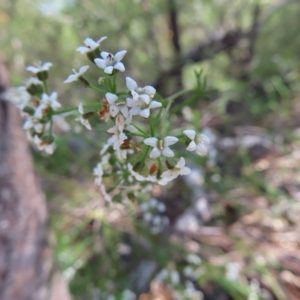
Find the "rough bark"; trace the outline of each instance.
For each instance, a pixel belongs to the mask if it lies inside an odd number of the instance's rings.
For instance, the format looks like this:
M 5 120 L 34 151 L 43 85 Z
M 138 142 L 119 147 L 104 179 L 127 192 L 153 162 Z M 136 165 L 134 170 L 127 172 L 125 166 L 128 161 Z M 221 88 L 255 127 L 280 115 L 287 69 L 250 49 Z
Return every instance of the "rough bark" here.
M 34 173 L 32 160 L 28 148 L 24 133 L 21 125 L 18 110 L 10 103 L 0 97 L 0 300 L 33 300 L 56 299 L 69 299 L 68 293 L 66 298 L 52 297 L 56 292 L 51 279 L 53 262 L 51 249 L 48 242 L 47 226 L 48 220 L 47 209 L 45 199 Z M 8 81 L 3 64 L 0 63 L 0 94 L 8 87 Z

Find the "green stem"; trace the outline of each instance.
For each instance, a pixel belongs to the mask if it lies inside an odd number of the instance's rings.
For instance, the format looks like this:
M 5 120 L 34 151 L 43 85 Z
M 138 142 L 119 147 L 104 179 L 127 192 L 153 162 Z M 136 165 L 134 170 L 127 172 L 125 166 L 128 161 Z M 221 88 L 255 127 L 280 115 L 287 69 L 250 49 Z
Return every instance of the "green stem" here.
M 141 163 L 143 163 L 147 157 L 149 152 L 151 148 L 149 145 L 146 149 L 146 150 L 141 160 Z
M 78 109 L 77 105 L 76 107 L 73 107 L 60 110 L 54 111 L 53 110 L 52 115 L 57 115 L 69 112 L 75 111 L 79 110 Z M 84 105 L 83 104 L 83 108 L 87 109 L 90 108 L 100 108 L 98 109 L 102 108 L 102 104 L 98 103 L 92 103 Z
M 91 85 L 89 85 L 88 88 L 98 91 L 103 92 L 101 93 L 106 93 L 108 92 L 104 90 Z
M 133 124 L 130 124 L 133 126 L 140 132 L 146 136 L 149 136 L 149 134 L 148 134 L 137 126 Z
M 43 81 L 44 92 L 48 95 L 49 95 L 48 86 L 46 80 Z
M 113 91 L 115 94 L 117 89 L 116 80 L 116 73 L 114 73 L 113 76 Z
M 152 114 L 150 112 L 149 120 L 150 126 L 151 136 L 154 136 L 154 126 L 152 118 Z

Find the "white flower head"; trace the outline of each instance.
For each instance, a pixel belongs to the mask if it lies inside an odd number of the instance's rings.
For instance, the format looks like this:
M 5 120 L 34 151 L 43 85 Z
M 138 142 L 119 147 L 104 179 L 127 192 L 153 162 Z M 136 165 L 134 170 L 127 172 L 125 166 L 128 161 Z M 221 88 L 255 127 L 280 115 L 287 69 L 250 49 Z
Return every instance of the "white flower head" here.
M 119 71 L 124 72 L 125 71 L 125 67 L 123 63 L 121 61 L 127 52 L 126 50 L 123 50 L 116 53 L 115 56 L 113 54 L 103 51 L 102 50 L 101 55 L 102 59 L 98 58 L 94 59 L 94 61 L 98 67 L 99 67 L 105 70 L 103 71 L 108 74 L 112 74 L 114 70 L 115 69 Z
M 116 117 L 119 112 L 121 112 L 126 119 L 128 116 L 128 112 L 129 110 L 127 105 L 125 99 L 120 98 L 119 99 L 117 95 L 110 93 L 106 93 L 106 95 L 105 96 L 110 106 L 109 107 L 110 113 L 112 117 Z
M 154 137 L 151 137 L 144 140 L 144 142 L 145 144 L 153 147 L 152 151 L 150 153 L 150 158 L 156 158 L 162 155 L 163 155 L 167 157 L 172 157 L 174 156 L 174 152 L 171 150 L 169 146 L 175 144 L 178 140 L 178 138 L 172 136 L 168 136 L 162 139 L 158 139 Z
M 79 120 L 80 121 L 82 125 L 84 125 L 87 129 L 92 130 L 91 126 L 88 119 L 84 117 L 84 109 L 82 103 L 79 103 L 78 108 L 78 110 L 80 114 L 80 118 L 76 120 Z
M 50 108 L 54 110 L 61 107 L 61 105 L 57 100 L 57 92 L 54 92 L 50 95 L 48 95 L 44 93 L 42 96 L 42 99 L 34 114 L 34 117 L 38 119 L 42 119 L 45 113 L 46 114 L 47 114 L 49 109 Z
M 77 73 L 75 69 L 73 69 L 74 74 L 69 75 L 69 76 L 64 82 L 64 83 L 68 83 L 76 81 L 88 70 L 89 66 L 83 66 L 79 69 L 79 73 L 78 71 Z
M 89 53 L 87 52 L 92 52 L 98 48 L 100 47 L 101 42 L 105 40 L 107 37 L 103 36 L 105 37 L 101 37 L 98 41 L 94 41 L 94 40 L 90 38 L 86 38 L 84 41 L 85 46 L 81 46 L 76 49 L 76 51 L 80 52 L 82 54 Z
M 116 125 L 106 131 L 109 133 L 112 133 L 113 135 L 108 141 L 109 144 L 112 145 L 113 145 L 113 149 L 116 150 L 120 148 L 120 147 L 124 142 L 127 138 L 127 137 L 123 132 L 119 131 L 118 127 Z
M 26 67 L 26 71 L 27 70 L 33 73 L 34 74 L 40 73 L 41 72 L 48 71 L 49 69 L 52 65 L 52 63 L 50 62 L 46 62 L 42 64 L 40 61 L 36 66 L 30 66 Z
M 55 148 L 55 143 L 53 142 L 49 144 L 48 142 L 41 139 L 36 135 L 35 134 L 33 141 L 36 146 L 37 146 L 38 150 L 42 151 L 43 150 L 47 153 L 51 155 L 54 152 Z
M 127 105 L 131 108 L 129 112 L 132 115 L 139 115 L 145 118 L 148 118 L 150 115 L 150 109 L 152 109 L 157 108 L 162 106 L 162 103 L 161 103 L 157 101 L 152 101 L 148 103 L 148 104 L 141 100 L 136 101 L 132 100 L 134 99 L 128 98 L 126 100 Z
M 132 119 L 132 115 L 129 115 L 127 119 L 124 118 L 122 114 L 118 114 L 115 121 L 116 121 L 116 125 L 121 132 L 125 130 L 129 131 L 130 132 L 137 132 L 137 129 L 133 126 L 131 125 Z
M 94 167 L 93 173 L 95 177 L 95 184 L 100 186 L 102 183 L 103 169 L 101 161 L 100 164 L 99 162 L 95 168 Z
M 127 87 L 130 91 L 132 95 L 134 101 L 142 100 L 143 101 L 147 104 L 151 103 L 150 102 L 153 98 L 156 92 L 156 89 L 151 86 L 139 87 L 138 86 L 136 82 L 132 78 L 128 77 L 126 77 L 126 85 Z
M 161 177 L 168 181 L 170 181 L 176 178 L 180 175 L 187 175 L 191 173 L 191 169 L 185 166 L 185 160 L 182 156 L 179 161 L 177 163 L 175 167 L 162 173 Z
M 198 134 L 193 130 L 185 130 L 183 133 L 191 140 L 186 150 L 191 151 L 196 151 L 200 155 L 206 155 L 208 150 L 207 148 L 210 143 L 210 141 L 208 137 L 206 135 L 202 134 Z
M 35 118 L 28 118 L 24 124 L 23 127 L 23 129 L 27 131 L 32 128 L 34 128 L 35 132 L 40 133 L 43 131 L 43 124 L 39 123 L 39 120 Z

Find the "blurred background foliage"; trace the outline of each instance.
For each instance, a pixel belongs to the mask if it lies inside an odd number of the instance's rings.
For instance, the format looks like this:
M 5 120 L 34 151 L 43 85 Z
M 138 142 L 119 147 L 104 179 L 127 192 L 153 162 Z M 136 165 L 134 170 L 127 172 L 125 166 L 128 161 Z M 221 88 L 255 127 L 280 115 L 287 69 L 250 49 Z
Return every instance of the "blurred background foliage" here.
M 299 212 L 299 123 L 300 11 L 299 1 L 277 0 L 97 0 L 0 0 L 0 36 L 1 52 L 10 72 L 12 85 L 18 86 L 28 75 L 24 68 L 40 60 L 53 62 L 49 85 L 59 93 L 59 101 L 67 106 L 88 99 L 98 101 L 96 94 L 79 85 L 61 84 L 73 69 L 91 63 L 75 50 L 87 36 L 96 40 L 102 36 L 109 36 L 101 48 L 114 53 L 125 48 L 128 52 L 124 60 L 126 67 L 125 75 L 134 78 L 142 85 L 154 85 L 163 97 L 195 83 L 194 71 L 201 69 L 207 80 L 206 96 L 194 99 L 185 110 L 184 98 L 177 103 L 177 123 L 191 117 L 209 134 L 213 142 L 208 158 L 191 159 L 190 163 L 200 177 L 192 182 L 179 181 L 173 188 L 165 190 L 154 189 L 153 195 L 165 204 L 170 226 L 159 234 L 153 234 L 142 218 L 142 211 L 133 203 L 127 208 L 105 208 L 93 183 L 92 170 L 99 159 L 98 152 L 104 138 L 104 127 L 94 121 L 95 129 L 92 133 L 84 131 L 69 117 L 72 134 L 62 128 L 57 140 L 58 149 L 51 158 L 34 152 L 36 167 L 48 199 L 57 265 L 69 283 L 74 299 L 111 299 L 108 295 L 115 295 L 116 299 L 131 299 L 123 295 L 124 289 L 130 289 L 141 295 L 139 299 L 172 299 L 168 290 L 185 291 L 183 270 L 186 263 L 186 253 L 194 252 L 202 258 L 201 271 L 193 281 L 197 290 L 202 291 L 204 299 L 300 299 Z M 180 282 L 175 286 L 169 285 L 157 287 L 153 279 L 163 267 L 180 273 Z M 240 267 L 234 280 L 227 273 L 232 263 Z M 91 68 L 90 78 L 99 78 L 98 68 Z M 189 296 L 181 296 L 177 299 L 199 299 Z

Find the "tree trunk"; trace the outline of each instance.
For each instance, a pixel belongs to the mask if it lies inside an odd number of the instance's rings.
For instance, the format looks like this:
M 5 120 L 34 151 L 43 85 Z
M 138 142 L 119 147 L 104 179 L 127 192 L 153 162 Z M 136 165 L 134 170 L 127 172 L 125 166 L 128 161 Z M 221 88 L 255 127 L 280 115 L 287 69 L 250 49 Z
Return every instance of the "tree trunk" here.
M 10 103 L 1 99 L 1 93 L 8 87 L 8 80 L 4 65 L 0 63 L 0 300 L 19 300 L 70 299 L 65 284 L 61 291 L 65 292 L 65 296 L 60 297 L 56 294 L 57 276 L 53 281 L 51 275 L 53 268 L 52 252 L 48 240 L 47 226 L 48 218 L 45 199 L 34 173 L 32 161 L 17 109 Z

